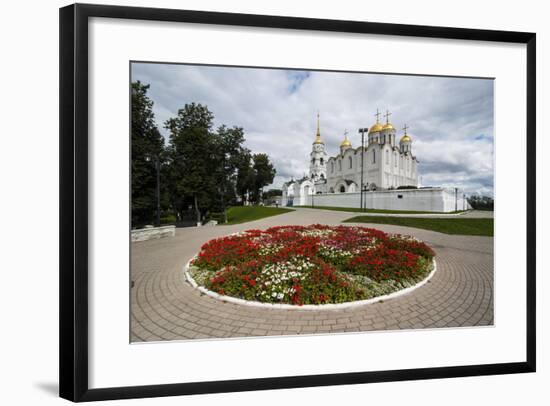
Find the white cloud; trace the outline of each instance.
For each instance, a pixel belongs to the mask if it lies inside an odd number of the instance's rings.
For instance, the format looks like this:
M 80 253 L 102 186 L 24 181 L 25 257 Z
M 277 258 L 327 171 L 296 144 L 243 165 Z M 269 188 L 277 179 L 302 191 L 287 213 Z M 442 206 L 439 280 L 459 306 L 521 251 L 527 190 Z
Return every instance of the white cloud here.
M 133 64 L 132 80 L 140 80 L 151 85 L 149 94 L 155 104 L 154 110 L 159 128 L 166 135 L 162 124 L 188 102 L 205 103 L 215 115 L 215 127 L 222 124 L 244 127 L 247 145 L 253 152 L 267 152 L 275 164 L 278 173 L 273 186 L 279 186 L 291 176 L 300 177 L 308 171 L 308 157 L 315 134 L 317 110 L 321 115 L 321 133 L 330 154 L 335 155 L 346 128 L 354 146 L 360 142 L 358 128 L 373 125 L 375 109 L 392 111 L 390 119 L 396 128 L 401 128 L 406 123 L 413 138 L 413 150 L 420 162 L 419 169 L 423 184 L 464 187 L 468 193 L 493 194 L 493 80 L 477 79 L 330 72 L 156 64 Z

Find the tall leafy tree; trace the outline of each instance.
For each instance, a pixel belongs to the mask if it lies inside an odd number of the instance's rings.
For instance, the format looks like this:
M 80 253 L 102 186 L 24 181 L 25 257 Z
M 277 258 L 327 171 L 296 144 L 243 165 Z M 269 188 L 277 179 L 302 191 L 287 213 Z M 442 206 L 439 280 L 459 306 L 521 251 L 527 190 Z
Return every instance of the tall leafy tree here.
M 253 199 L 256 203 L 260 202 L 264 187 L 272 183 L 274 178 L 276 174 L 276 171 L 273 165 L 270 161 L 268 155 L 264 153 L 253 154 L 253 166 L 254 180 Z
M 243 128 L 237 127 L 229 128 L 222 124 L 218 129 L 214 137 L 214 148 L 216 149 L 218 162 L 217 181 L 219 187 L 220 203 L 220 207 L 224 217 L 224 222 L 227 222 L 227 216 L 226 209 L 227 205 L 236 202 L 236 187 L 239 167 L 244 155 L 245 159 L 249 151 L 243 147 L 245 141 Z
M 190 201 L 195 211 L 197 222 L 201 221 L 202 216 L 213 204 L 218 194 L 216 180 L 216 175 L 218 162 L 213 135 L 211 131 L 214 117 L 207 107 L 200 104 L 190 103 L 179 110 L 177 116 L 166 121 L 165 126 L 170 132 L 171 182 L 173 201 L 181 205 L 176 208 L 180 211 Z
M 237 167 L 236 191 L 239 196 L 242 203 L 244 204 L 254 188 L 254 171 L 252 165 L 252 154 L 248 149 L 244 149 L 238 160 Z
M 131 170 L 132 180 L 131 184 L 132 192 L 132 226 L 138 226 L 148 223 L 152 223 L 155 217 L 156 205 L 156 162 L 161 158 L 164 147 L 164 141 L 156 125 L 153 110 L 153 101 L 148 97 L 147 93 L 149 86 L 138 81 L 131 84 Z

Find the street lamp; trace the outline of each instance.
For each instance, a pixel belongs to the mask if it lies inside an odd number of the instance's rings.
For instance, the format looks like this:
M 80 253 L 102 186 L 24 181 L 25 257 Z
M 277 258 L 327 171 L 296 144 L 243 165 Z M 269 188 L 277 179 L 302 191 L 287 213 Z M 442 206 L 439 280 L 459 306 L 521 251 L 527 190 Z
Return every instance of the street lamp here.
M 156 174 L 156 186 L 155 190 L 156 204 L 156 218 L 155 225 L 160 227 L 160 160 L 158 155 L 156 155 L 151 158 L 150 156 L 146 156 L 145 160 L 148 162 L 153 161 L 155 166 Z
M 457 187 L 453 188 L 455 189 L 455 212 L 459 211 L 458 210 L 458 189 Z
M 364 136 L 365 132 L 368 132 L 368 128 L 361 128 L 358 130 L 360 134 L 361 132 L 361 168 L 360 189 L 360 209 L 362 212 L 363 208 L 363 186 L 364 158 Z

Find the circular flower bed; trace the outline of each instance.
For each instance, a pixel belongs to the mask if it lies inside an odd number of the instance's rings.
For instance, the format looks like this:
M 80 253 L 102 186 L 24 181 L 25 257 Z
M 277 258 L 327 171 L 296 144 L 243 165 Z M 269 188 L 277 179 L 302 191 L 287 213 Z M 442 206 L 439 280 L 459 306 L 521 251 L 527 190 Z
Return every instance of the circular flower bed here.
M 434 251 L 426 244 L 412 237 L 388 234 L 378 230 L 364 227 L 312 225 L 308 226 L 283 226 L 270 228 L 264 231 L 250 230 L 209 241 L 202 246 L 199 254 L 190 262 L 189 273 L 198 285 L 219 294 L 257 302 L 301 305 L 314 304 L 341 303 L 368 299 L 388 294 L 414 285 L 426 278 L 433 268 Z

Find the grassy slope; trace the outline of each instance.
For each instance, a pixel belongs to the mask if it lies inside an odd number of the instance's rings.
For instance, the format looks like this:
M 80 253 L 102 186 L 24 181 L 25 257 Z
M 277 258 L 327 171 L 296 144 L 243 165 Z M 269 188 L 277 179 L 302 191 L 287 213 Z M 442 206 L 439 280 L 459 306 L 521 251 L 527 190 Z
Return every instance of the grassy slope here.
M 364 223 L 389 224 L 403 226 L 412 227 L 430 230 L 448 234 L 472 235 L 485 236 L 493 236 L 494 230 L 494 219 L 490 218 L 422 218 L 400 217 L 364 216 L 357 216 L 346 220 L 343 222 Z
M 227 209 L 227 216 L 228 220 L 227 225 L 243 223 L 277 215 L 292 211 L 291 209 L 270 207 L 258 206 L 235 206 Z
M 316 207 L 308 206 L 294 206 L 297 207 L 310 208 L 324 210 L 340 211 L 351 212 L 359 212 L 379 214 L 454 214 L 463 212 L 464 211 L 448 212 L 441 212 L 419 211 L 407 211 L 393 210 L 371 209 L 366 209 L 362 210 L 358 208 L 339 207 L 327 206 L 314 206 Z

